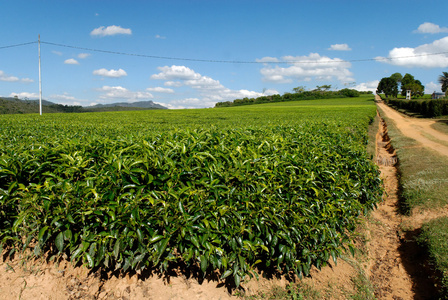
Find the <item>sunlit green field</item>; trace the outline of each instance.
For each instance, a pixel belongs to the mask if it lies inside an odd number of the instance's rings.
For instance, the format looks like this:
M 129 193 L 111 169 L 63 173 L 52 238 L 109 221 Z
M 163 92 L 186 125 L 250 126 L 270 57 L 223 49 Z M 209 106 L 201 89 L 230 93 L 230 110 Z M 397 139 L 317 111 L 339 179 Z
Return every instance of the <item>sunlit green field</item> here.
M 307 121 L 328 121 L 335 120 L 350 123 L 354 120 L 362 122 L 372 117 L 375 111 L 375 107 L 373 103 L 373 97 L 369 95 L 357 98 L 350 98 L 277 103 L 256 105 L 241 107 L 204 109 L 139 111 L 98 113 L 70 114 L 49 114 L 40 116 L 35 114 L 23 115 L 0 115 L 2 135 L 6 131 L 6 137 L 17 138 L 16 134 L 8 134 L 8 130 L 34 131 L 32 136 L 38 137 L 40 133 L 46 135 L 45 129 L 50 129 L 52 135 L 59 131 L 64 135 L 73 133 L 78 136 L 86 134 L 90 136 L 98 134 L 103 135 L 105 130 L 108 135 L 125 135 L 142 136 L 173 129 L 192 129 L 207 128 L 212 125 L 223 129 L 237 126 L 246 127 L 254 127 L 300 123 Z
M 82 261 L 90 267 L 103 267 L 120 270 L 154 268 L 164 271 L 174 264 L 200 268 L 203 274 L 218 270 L 222 278 L 237 285 L 256 269 L 276 268 L 307 275 L 312 264 L 320 268 L 331 256 L 335 260 L 347 249 L 352 250 L 350 235 L 362 214 L 375 206 L 381 195 L 379 174 L 366 152 L 367 128 L 377 112 L 371 95 L 354 98 L 292 102 L 214 109 L 119 112 L 102 113 L 0 116 L 0 240 L 3 246 L 14 251 L 32 246 L 36 256 L 48 251 L 56 255 L 64 253 L 74 261 Z

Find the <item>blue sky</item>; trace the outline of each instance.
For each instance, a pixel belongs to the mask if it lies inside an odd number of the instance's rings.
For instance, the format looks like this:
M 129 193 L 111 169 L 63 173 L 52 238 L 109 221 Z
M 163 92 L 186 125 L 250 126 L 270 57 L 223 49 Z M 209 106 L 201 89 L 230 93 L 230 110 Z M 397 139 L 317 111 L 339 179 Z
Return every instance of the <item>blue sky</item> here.
M 231 0 L 149 1 L 79 0 L 75 1 L 1 0 L 0 7 L 2 14 L 0 32 L 0 96 L 37 99 L 39 91 L 38 78 L 38 47 L 37 40 L 41 35 L 42 87 L 43 99 L 67 105 L 86 105 L 151 100 L 170 108 L 194 108 L 213 107 L 216 102 L 292 91 L 293 87 L 302 86 L 312 90 L 319 85 L 330 84 L 334 89 L 349 88 L 374 91 L 380 79 L 396 72 L 412 74 L 424 84 L 426 94 L 441 90 L 437 77 L 448 70 L 448 1 L 383 0 L 333 1 L 262 1 Z

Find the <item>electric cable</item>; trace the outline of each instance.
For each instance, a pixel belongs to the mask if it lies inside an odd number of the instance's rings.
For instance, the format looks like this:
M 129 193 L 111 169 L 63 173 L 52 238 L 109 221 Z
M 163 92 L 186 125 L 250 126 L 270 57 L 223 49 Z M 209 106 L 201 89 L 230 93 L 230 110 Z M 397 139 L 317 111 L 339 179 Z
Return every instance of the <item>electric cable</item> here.
M 319 64 L 342 63 L 350 63 L 374 61 L 391 61 L 400 59 L 422 57 L 427 56 L 444 55 L 448 54 L 448 51 L 435 53 L 427 53 L 404 56 L 396 57 L 381 57 L 361 59 L 353 59 L 345 60 L 341 59 L 319 60 L 285 60 L 281 61 L 277 60 L 266 61 L 260 60 L 251 61 L 237 60 L 222 60 L 208 59 L 186 58 L 165 56 L 161 56 L 142 54 L 122 52 L 110 50 L 104 50 L 63 44 L 50 42 L 41 41 L 41 44 L 45 44 L 55 46 L 76 49 L 86 51 L 119 55 L 141 57 L 155 59 L 186 61 L 214 63 L 248 64 Z M 28 45 L 38 43 L 37 41 L 5 46 L 0 46 L 0 50 L 3 49 Z

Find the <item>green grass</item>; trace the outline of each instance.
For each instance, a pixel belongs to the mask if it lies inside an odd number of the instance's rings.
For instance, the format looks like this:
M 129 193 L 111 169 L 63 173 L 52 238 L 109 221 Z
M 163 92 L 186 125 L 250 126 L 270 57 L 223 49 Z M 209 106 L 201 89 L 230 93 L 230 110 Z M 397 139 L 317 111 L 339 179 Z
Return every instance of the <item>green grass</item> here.
M 442 217 L 437 219 L 432 220 L 422 226 L 422 232 L 419 238 L 419 242 L 427 249 L 430 257 L 434 263 L 437 270 L 441 276 L 439 284 L 443 294 L 448 297 L 448 217 Z
M 441 132 L 448 134 L 448 120 L 444 120 L 438 119 L 436 123 L 432 125 L 432 128 Z

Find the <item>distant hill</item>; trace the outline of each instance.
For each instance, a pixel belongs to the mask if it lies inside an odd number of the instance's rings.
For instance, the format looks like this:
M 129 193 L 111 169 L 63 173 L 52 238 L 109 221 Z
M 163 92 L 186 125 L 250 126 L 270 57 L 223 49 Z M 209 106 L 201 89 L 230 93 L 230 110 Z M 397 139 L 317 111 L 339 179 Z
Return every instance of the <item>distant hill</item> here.
M 43 113 L 70 113 L 93 112 L 112 111 L 135 110 L 165 109 L 167 108 L 152 101 L 143 101 L 131 103 L 115 103 L 103 105 L 99 104 L 99 105 L 85 107 L 79 106 L 74 106 L 58 104 L 46 100 L 42 100 L 42 109 Z M 24 100 L 8 97 L 0 97 L 0 114 L 18 114 L 39 113 L 39 100 Z
M 15 98 L 6 97 L 2 97 L 0 100 L 0 114 L 20 114 L 39 113 L 39 100 L 22 100 Z M 51 106 L 56 104 L 42 99 L 43 109 L 44 113 L 54 113 L 61 112 L 57 109 Z
M 157 104 L 152 101 L 138 101 L 140 102 L 136 102 L 130 103 L 124 102 L 108 104 L 99 104 L 92 106 L 88 107 L 91 108 L 95 108 L 110 107 L 114 107 L 118 106 L 123 107 L 134 107 L 143 108 L 162 109 L 167 109 L 167 108 L 161 105 Z
M 20 99 L 12 97 L 0 97 L 0 99 L 6 100 L 8 101 L 12 101 L 17 103 L 24 102 L 24 103 L 37 104 L 37 105 L 39 104 L 39 100 Z M 42 99 L 42 105 L 44 106 L 54 105 L 55 103 Z

